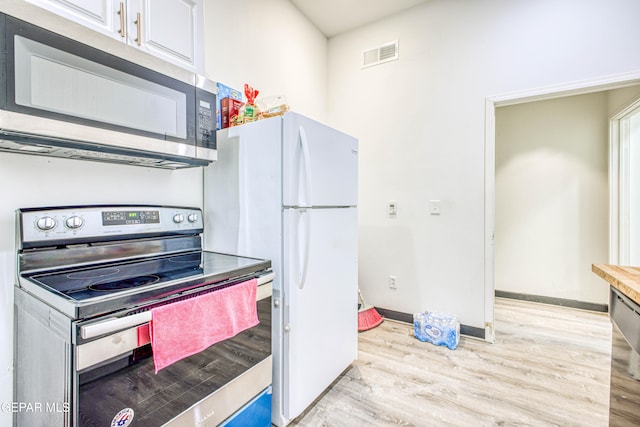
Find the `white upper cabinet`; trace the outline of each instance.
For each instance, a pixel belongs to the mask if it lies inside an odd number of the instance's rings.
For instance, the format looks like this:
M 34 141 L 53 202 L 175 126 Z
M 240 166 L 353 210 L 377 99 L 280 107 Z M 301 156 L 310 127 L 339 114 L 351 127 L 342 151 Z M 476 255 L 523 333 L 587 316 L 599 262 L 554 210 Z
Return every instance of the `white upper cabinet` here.
M 197 63 L 196 54 L 198 45 L 196 36 L 198 23 L 198 15 L 202 16 L 202 0 L 128 0 L 127 8 L 128 22 L 128 43 L 133 44 L 154 55 L 179 64 L 187 64 L 195 69 Z
M 119 40 L 148 53 L 192 71 L 202 70 L 203 58 L 202 37 L 197 36 L 203 32 L 203 0 L 31 0 L 27 1 L 80 24 Z
M 112 0 L 27 0 L 27 1 L 80 24 L 91 28 L 105 34 L 113 36 L 119 28 L 118 10 L 116 6 L 119 2 Z

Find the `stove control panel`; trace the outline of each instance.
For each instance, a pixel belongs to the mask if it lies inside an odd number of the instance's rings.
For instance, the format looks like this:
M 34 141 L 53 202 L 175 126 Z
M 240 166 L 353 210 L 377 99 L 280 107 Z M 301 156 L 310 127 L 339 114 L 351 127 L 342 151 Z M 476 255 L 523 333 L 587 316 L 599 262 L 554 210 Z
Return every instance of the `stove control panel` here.
M 31 208 L 18 210 L 21 238 L 21 242 L 28 247 L 46 246 L 49 242 L 72 244 L 76 241 L 100 241 L 102 237 L 112 240 L 115 236 L 125 238 L 132 235 L 161 234 L 176 232 L 181 234 L 202 232 L 203 226 L 202 211 L 197 208 L 157 206 L 112 206 L 80 207 L 68 207 L 35 209 Z

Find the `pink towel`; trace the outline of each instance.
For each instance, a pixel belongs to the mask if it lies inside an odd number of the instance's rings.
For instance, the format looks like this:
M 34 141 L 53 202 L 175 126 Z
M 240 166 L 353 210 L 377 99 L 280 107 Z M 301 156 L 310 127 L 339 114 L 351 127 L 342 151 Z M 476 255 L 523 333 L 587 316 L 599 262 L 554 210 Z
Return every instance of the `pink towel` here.
M 258 324 L 256 297 L 257 285 L 257 279 L 253 279 L 246 282 L 203 295 L 152 309 L 152 319 L 149 326 L 156 374 L 160 370 L 181 359 L 200 352 L 218 342 L 234 336 L 239 333 Z
M 151 342 L 150 337 L 150 326 L 149 324 L 145 324 L 140 326 L 137 328 L 137 333 L 138 347 L 145 345 Z

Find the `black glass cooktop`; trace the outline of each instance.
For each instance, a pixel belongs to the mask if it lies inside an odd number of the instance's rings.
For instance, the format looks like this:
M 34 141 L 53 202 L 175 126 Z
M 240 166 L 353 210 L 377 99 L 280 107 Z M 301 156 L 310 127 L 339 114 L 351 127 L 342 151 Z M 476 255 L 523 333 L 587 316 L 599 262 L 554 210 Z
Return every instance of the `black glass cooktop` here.
M 203 251 L 191 253 L 148 259 L 140 261 L 124 263 L 88 268 L 69 270 L 60 272 L 29 276 L 30 280 L 46 288 L 50 291 L 79 302 L 126 292 L 138 291 L 142 292 L 148 288 L 162 288 L 163 284 L 173 283 L 180 278 L 186 281 L 193 279 L 215 277 L 224 280 L 234 275 L 236 271 L 259 265 L 263 260 Z
M 70 298 L 78 301 L 153 284 L 157 284 L 176 279 L 202 274 L 201 261 L 201 253 L 193 253 L 184 255 L 175 256 L 138 262 L 63 272 L 32 277 L 32 279 Z

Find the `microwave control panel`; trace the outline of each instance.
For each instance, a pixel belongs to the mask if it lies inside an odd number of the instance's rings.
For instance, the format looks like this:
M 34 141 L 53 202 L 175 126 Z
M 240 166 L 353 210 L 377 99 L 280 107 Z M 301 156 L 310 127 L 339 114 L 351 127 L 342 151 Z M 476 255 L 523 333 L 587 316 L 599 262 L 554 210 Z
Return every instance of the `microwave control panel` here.
M 216 149 L 216 119 L 215 115 L 216 101 L 216 95 L 201 89 L 197 87 L 196 91 L 197 113 L 197 133 L 196 138 L 197 146 L 213 149 Z

